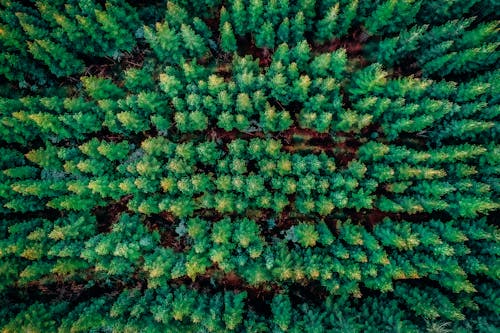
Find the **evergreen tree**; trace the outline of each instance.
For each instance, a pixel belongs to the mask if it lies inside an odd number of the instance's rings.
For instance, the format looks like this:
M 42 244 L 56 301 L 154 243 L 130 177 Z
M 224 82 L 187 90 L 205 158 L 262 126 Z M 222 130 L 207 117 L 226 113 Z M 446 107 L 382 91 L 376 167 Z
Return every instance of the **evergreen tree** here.
M 226 21 L 222 26 L 221 31 L 221 49 L 225 52 L 235 52 L 237 48 L 236 41 L 231 24 L 231 23 Z

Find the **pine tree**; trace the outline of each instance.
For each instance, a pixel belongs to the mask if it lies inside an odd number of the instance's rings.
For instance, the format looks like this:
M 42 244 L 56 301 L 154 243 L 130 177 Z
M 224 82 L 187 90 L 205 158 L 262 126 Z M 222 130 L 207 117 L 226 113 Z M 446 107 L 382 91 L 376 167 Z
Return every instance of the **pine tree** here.
M 51 72 L 58 77 L 69 76 L 83 72 L 84 65 L 82 61 L 77 58 L 61 45 L 59 45 L 48 39 L 37 39 L 32 42 L 28 42 L 28 49 L 35 59 L 39 60 L 46 64 Z
M 313 247 L 316 243 L 319 238 L 319 233 L 316 231 L 314 226 L 309 224 L 302 223 L 294 226 L 293 231 L 293 236 L 299 244 L 305 247 Z
M 156 23 L 155 30 L 147 26 L 144 27 L 144 36 L 147 42 L 148 42 L 158 58 L 162 61 L 167 61 L 170 63 L 176 63 L 180 60 L 181 54 L 181 41 L 177 31 L 170 28 L 168 22 Z
M 278 326 L 281 330 L 286 331 L 291 325 L 292 310 L 291 303 L 289 299 L 286 295 L 281 294 L 277 294 L 272 301 L 271 308 L 273 315 L 273 323 Z
M 268 21 L 266 21 L 260 26 L 259 31 L 256 35 L 255 38 L 255 43 L 257 47 L 266 48 L 274 48 L 275 42 L 275 30 L 272 23 Z
M 221 49 L 225 52 L 231 53 L 236 51 L 237 47 L 236 43 L 236 39 L 234 35 L 232 27 L 230 22 L 226 22 L 222 25 L 221 32 Z
M 291 44 L 295 44 L 303 40 L 306 29 L 306 23 L 304 13 L 300 10 L 290 21 L 290 29 L 289 29 L 291 36 L 290 35 L 290 40 Z
M 324 42 L 330 40 L 336 36 L 337 25 L 337 21 L 339 14 L 339 2 L 337 4 L 328 9 L 328 10 L 323 18 L 317 22 L 317 32 L 316 37 L 320 42 Z
M 202 57 L 208 50 L 208 49 L 203 38 L 199 35 L 188 25 L 182 24 L 180 28 L 180 32 L 182 39 L 183 43 L 183 47 L 185 47 L 187 51 L 189 56 L 194 57 Z
M 356 0 L 352 1 L 348 1 L 347 4 L 343 5 L 341 14 L 341 18 L 338 22 L 338 36 L 343 36 L 347 34 L 351 25 L 357 14 L 359 2 L 359 0 Z

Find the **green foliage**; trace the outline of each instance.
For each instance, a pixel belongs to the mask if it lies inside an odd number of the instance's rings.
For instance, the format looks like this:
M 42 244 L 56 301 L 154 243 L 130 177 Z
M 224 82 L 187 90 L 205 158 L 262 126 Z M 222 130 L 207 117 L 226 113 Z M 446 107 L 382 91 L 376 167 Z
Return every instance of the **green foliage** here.
M 237 48 L 236 41 L 232 27 L 230 23 L 226 21 L 223 25 L 221 29 L 221 47 L 223 51 L 228 52 L 232 52 L 236 51 Z
M 319 233 L 316 231 L 314 226 L 309 224 L 305 224 L 303 223 L 294 227 L 293 231 L 294 235 L 295 238 L 298 243 L 305 247 L 311 247 L 315 246 L 317 241 L 319 237 Z
M 273 298 L 271 306 L 273 315 L 273 323 L 279 327 L 283 331 L 287 331 L 287 330 L 291 323 L 292 309 L 290 299 L 286 295 L 278 294 Z
M 330 7 L 325 14 L 324 18 L 317 22 L 317 36 L 318 40 L 323 41 L 331 40 L 334 35 L 335 31 L 337 27 L 337 21 L 339 13 L 339 3 L 335 4 L 337 5 Z
M 415 332 L 498 332 L 499 229 L 495 222 L 500 200 L 498 26 L 499 1 L 350 0 L 185 0 L 134 2 L 77 0 L 33 1 L 0 0 L 0 283 L 0 331 L 5 332 Z
M 49 40 L 41 40 L 37 39 L 32 42 L 28 42 L 28 49 L 35 59 L 42 61 L 46 65 L 52 73 L 58 77 L 62 77 L 80 73 L 83 69 L 84 65 L 82 61 L 76 58 L 65 48 Z
M 137 265 L 144 254 L 153 249 L 158 241 L 158 233 L 149 233 L 143 225 L 137 224 L 138 220 L 138 216 L 131 216 L 123 214 L 117 224 L 113 226 L 112 232 L 106 235 L 102 234 L 96 236 L 88 240 L 85 245 L 85 250 L 82 251 L 81 257 L 90 263 L 95 267 L 96 272 L 112 275 L 121 276 L 127 275 L 134 270 L 133 265 Z
M 124 93 L 121 89 L 111 82 L 111 80 L 105 78 L 89 77 L 82 77 L 81 79 L 86 91 L 89 95 L 91 97 L 96 100 L 109 99 L 123 97 Z

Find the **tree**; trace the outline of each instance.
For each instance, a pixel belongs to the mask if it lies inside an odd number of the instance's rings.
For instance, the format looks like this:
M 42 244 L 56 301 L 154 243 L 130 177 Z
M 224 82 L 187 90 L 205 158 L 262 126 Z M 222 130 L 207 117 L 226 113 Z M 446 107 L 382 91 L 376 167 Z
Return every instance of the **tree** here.
M 289 39 L 291 44 L 295 44 L 298 43 L 304 39 L 304 34 L 306 30 L 306 25 L 304 13 L 302 11 L 298 11 L 296 15 L 290 20 L 290 28 L 289 30 L 291 35 Z
M 301 223 L 293 227 L 293 234 L 296 241 L 301 245 L 305 247 L 311 247 L 315 246 L 319 238 L 319 234 L 315 229 L 314 225 L 303 223 Z
M 82 77 L 81 80 L 89 96 L 96 100 L 110 99 L 114 99 L 124 97 L 125 92 L 114 84 L 111 80 L 106 78 L 92 77 Z
M 338 36 L 342 36 L 346 35 L 350 28 L 353 20 L 354 20 L 357 14 L 359 2 L 359 0 L 355 0 L 353 1 L 348 1 L 348 3 L 342 8 L 343 10 L 341 13 L 341 18 L 338 22 Z
M 335 6 L 330 7 L 323 18 L 317 22 L 317 30 L 316 37 L 318 41 L 323 42 L 327 41 L 331 39 L 336 35 L 337 25 L 337 20 L 339 13 L 339 2 Z
M 225 52 L 231 53 L 236 51 L 237 48 L 236 39 L 234 35 L 232 27 L 230 22 L 226 22 L 222 25 L 221 32 L 221 49 Z
M 181 24 L 180 31 L 183 43 L 183 47 L 185 47 L 187 51 L 189 56 L 194 57 L 201 57 L 208 51 L 207 47 L 203 38 L 194 31 L 190 26 L 185 24 Z
M 249 2 L 248 13 L 249 13 L 248 18 L 248 27 L 247 29 L 251 31 L 256 31 L 261 28 L 263 22 L 264 6 L 262 0 L 250 0 Z
M 229 330 L 233 330 L 237 328 L 243 321 L 243 315 L 244 301 L 247 296 L 247 292 L 241 292 L 237 294 L 227 293 L 224 294 L 224 312 L 222 317 L 224 322 L 226 326 Z
M 267 21 L 259 28 L 259 32 L 256 35 L 255 39 L 255 43 L 257 47 L 266 48 L 274 48 L 275 42 L 275 31 L 274 27 L 272 23 L 268 21 Z
M 82 72 L 84 67 L 83 62 L 77 58 L 61 45 L 59 45 L 48 39 L 36 40 L 32 42 L 28 42 L 28 49 L 35 59 L 42 61 L 47 65 L 52 73 L 58 77 L 74 75 Z
M 264 190 L 264 181 L 262 177 L 258 176 L 254 175 L 256 176 L 249 176 L 247 179 L 247 189 L 246 193 L 245 193 L 248 198 L 251 198 L 259 196 Z
M 147 42 L 148 42 L 158 58 L 163 61 L 167 61 L 170 63 L 176 63 L 180 60 L 181 52 L 181 42 L 177 32 L 169 27 L 168 22 L 161 23 L 157 22 L 155 26 L 155 31 L 151 27 L 145 26 L 144 29 L 144 36 Z
M 61 161 L 57 158 L 57 148 L 51 144 L 47 144 L 46 148 L 41 148 L 36 150 L 32 150 L 25 155 L 28 160 L 46 169 L 51 169 L 56 170 L 61 169 L 62 165 Z
M 149 233 L 144 225 L 140 224 L 138 217 L 133 215 L 123 214 L 120 218 L 119 222 L 113 226 L 111 233 L 107 234 L 100 234 L 88 240 L 86 244 L 85 248 L 82 252 L 81 257 L 93 265 L 98 272 L 105 272 L 111 275 L 123 276 L 133 271 L 134 267 L 138 265 L 140 261 L 146 253 L 151 252 L 159 240 L 159 235 L 157 232 L 153 233 Z
M 381 92 L 387 82 L 386 78 L 387 74 L 382 69 L 381 64 L 374 64 L 369 66 L 362 70 L 358 71 L 353 79 L 353 83 L 349 91 L 355 96 L 367 94 L 372 93 L 376 94 Z

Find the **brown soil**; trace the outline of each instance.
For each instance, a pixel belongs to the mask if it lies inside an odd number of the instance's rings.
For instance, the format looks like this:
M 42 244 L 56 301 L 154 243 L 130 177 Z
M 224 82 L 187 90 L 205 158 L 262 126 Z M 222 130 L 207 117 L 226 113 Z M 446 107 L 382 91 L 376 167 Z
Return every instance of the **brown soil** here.
M 270 65 L 272 61 L 272 51 L 268 48 L 260 48 L 256 46 L 254 40 L 250 34 L 243 36 L 237 36 L 237 48 L 241 56 L 242 55 L 251 55 L 255 59 L 259 59 L 259 65 L 262 67 L 266 67 Z
M 174 216 L 168 212 L 163 212 L 159 214 L 154 214 L 150 216 L 147 216 L 144 222 L 150 231 L 157 231 L 160 235 L 160 245 L 163 247 L 168 247 L 172 249 L 177 252 L 183 252 L 188 250 L 186 239 L 178 236 L 174 228 L 178 225 L 178 220 Z
M 318 53 L 332 52 L 338 49 L 342 48 L 346 49 L 347 54 L 351 57 L 356 57 L 361 55 L 363 51 L 363 45 L 367 40 L 369 36 L 360 28 L 358 28 L 347 35 L 339 39 L 334 39 L 326 43 L 319 45 L 314 45 L 313 50 Z
M 123 52 L 119 59 L 114 59 L 108 56 L 104 57 L 88 57 L 85 62 L 89 64 L 86 68 L 82 76 L 93 76 L 104 77 L 118 80 L 117 74 L 131 68 L 142 68 L 145 58 L 145 51 L 137 46 L 130 52 Z
M 128 195 L 123 197 L 119 200 L 115 202 L 109 203 L 107 206 L 94 208 L 93 214 L 96 218 L 97 222 L 97 229 L 99 233 L 106 233 L 111 231 L 112 227 L 119 219 L 122 213 L 128 211 L 127 203 L 132 197 L 132 195 Z

